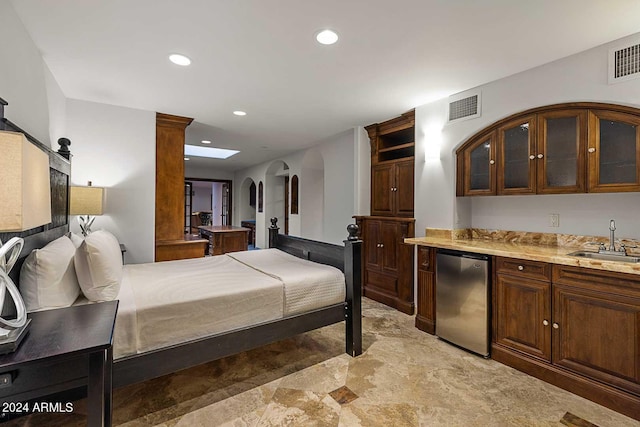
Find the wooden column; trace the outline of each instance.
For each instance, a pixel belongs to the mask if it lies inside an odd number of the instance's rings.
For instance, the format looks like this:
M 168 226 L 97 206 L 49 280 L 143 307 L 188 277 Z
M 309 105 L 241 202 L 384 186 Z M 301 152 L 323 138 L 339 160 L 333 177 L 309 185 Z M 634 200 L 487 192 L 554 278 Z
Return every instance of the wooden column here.
M 155 261 L 162 261 L 172 259 L 190 258 L 196 256 L 204 256 L 205 241 L 193 240 L 185 241 L 184 226 L 184 155 L 185 129 L 193 120 L 192 118 L 156 113 L 156 188 L 155 211 L 155 236 L 156 248 Z

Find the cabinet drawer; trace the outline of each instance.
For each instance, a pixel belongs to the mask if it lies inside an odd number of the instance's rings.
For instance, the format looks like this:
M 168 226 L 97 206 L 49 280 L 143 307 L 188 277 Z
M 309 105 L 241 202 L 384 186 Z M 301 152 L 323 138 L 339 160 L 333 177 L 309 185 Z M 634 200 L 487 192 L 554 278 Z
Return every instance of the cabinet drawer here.
M 418 262 L 418 270 L 423 271 L 434 272 L 434 265 L 433 258 L 435 250 L 433 248 L 422 246 L 418 246 L 418 256 L 417 254 Z
M 551 268 L 550 264 L 540 262 L 510 258 L 498 257 L 496 259 L 496 272 L 499 274 L 507 274 L 541 280 L 548 281 L 551 279 Z
M 578 267 L 558 265 L 553 265 L 553 281 L 554 283 L 599 291 L 629 296 L 637 298 L 640 297 L 640 276 L 633 274 L 615 272 Z

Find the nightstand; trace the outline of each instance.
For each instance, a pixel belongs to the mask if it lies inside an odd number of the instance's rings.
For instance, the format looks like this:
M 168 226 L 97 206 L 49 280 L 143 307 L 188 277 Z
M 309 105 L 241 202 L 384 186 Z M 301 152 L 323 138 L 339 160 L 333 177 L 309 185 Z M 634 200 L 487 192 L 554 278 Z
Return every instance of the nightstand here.
M 118 301 L 97 303 L 31 313 L 31 329 L 15 352 L 0 356 L 0 419 L 19 413 L 32 413 L 37 405 L 41 413 L 43 407 L 48 411 L 73 411 L 73 405 L 69 402 L 50 402 L 45 396 L 86 385 L 88 386 L 88 418 L 87 422 L 89 426 L 110 426 L 112 415 L 112 365 L 113 359 L 112 340 Z M 26 407 L 26 401 L 31 401 L 30 406 Z

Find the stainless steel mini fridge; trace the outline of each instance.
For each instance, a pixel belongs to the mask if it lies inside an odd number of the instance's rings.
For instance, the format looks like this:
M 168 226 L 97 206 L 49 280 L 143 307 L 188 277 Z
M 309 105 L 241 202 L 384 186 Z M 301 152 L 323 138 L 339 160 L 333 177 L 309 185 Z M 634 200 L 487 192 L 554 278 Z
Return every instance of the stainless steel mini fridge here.
M 484 255 L 439 249 L 436 258 L 436 335 L 445 340 L 483 356 L 489 356 L 490 347 L 489 336 L 489 257 Z

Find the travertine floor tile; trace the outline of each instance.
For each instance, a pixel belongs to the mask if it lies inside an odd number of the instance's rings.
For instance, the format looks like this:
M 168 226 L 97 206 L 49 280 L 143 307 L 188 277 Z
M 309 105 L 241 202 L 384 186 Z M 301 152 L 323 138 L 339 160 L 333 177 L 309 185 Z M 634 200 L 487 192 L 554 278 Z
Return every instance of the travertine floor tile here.
M 333 325 L 280 342 L 153 380 L 116 390 L 114 394 L 114 425 L 126 427 L 160 426 L 164 427 L 207 426 L 243 427 L 266 426 L 365 426 L 486 427 L 491 426 L 562 427 L 560 420 L 568 412 L 600 427 L 640 427 L 638 422 L 494 361 L 476 356 L 414 328 L 415 318 L 366 299 L 363 308 L 363 332 L 364 354 L 354 359 L 344 353 L 344 325 Z M 2 426 L 83 426 L 86 422 L 86 401 L 74 402 L 76 410 L 74 414 L 40 414 L 11 421 Z M 340 403 L 329 394 L 345 386 L 357 397 Z

